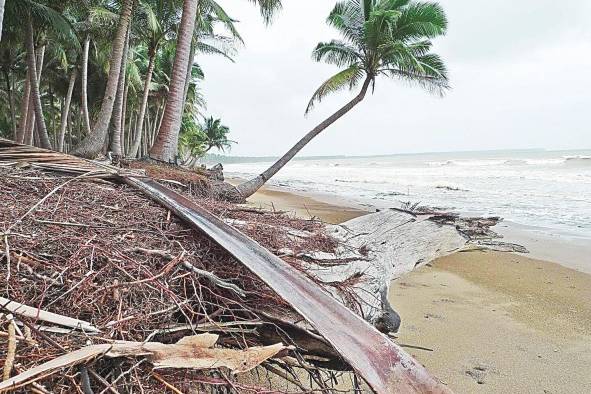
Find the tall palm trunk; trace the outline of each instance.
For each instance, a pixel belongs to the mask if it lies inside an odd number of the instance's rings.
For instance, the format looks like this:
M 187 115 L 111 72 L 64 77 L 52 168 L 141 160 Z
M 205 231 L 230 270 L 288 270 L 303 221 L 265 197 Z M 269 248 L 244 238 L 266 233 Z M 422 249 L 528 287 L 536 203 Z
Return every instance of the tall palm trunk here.
M 61 125 L 60 132 L 58 138 L 58 151 L 64 152 L 64 143 L 65 135 L 68 124 L 70 106 L 76 79 L 77 77 L 77 72 L 74 68 L 70 76 L 68 88 L 61 119 Z
M 253 194 L 290 161 L 313 139 L 324 130 L 348 112 L 364 99 L 371 81 L 371 77 L 367 77 L 358 95 L 332 115 L 325 120 L 309 132 L 301 139 L 286 153 L 270 167 L 261 174 L 253 179 L 237 186 L 238 190 L 244 198 L 248 198 Z
M 191 46 L 188 65 L 185 83 L 183 95 L 183 104 L 185 105 L 191 80 L 192 74 L 192 68 L 194 63 L 195 51 L 196 50 L 195 45 L 191 45 Z
M 121 121 L 121 145 L 122 155 L 125 155 L 127 145 L 127 141 L 126 137 L 130 131 L 126 126 L 126 120 L 127 108 L 128 100 L 129 82 L 126 77 L 126 82 L 125 84 L 123 101 Z
M 141 134 L 143 129 L 144 119 L 148 103 L 150 85 L 155 65 L 155 61 L 156 51 L 155 49 L 150 48 L 149 57 L 149 61 L 143 89 L 142 101 L 140 106 L 138 122 L 135 129 L 135 133 L 131 148 L 130 148 L 128 156 L 132 158 L 138 157 L 137 156 L 141 140 Z
M 82 57 L 81 84 L 81 102 L 83 114 L 83 119 L 85 128 L 87 135 L 90 135 L 91 131 L 89 110 L 88 109 L 88 95 L 87 91 L 88 75 L 88 65 L 89 55 L 90 39 L 90 35 L 87 35 L 84 42 Z
M 173 65 L 172 78 L 170 83 L 168 96 L 165 109 L 163 121 L 155 142 L 149 153 L 151 158 L 166 162 L 175 162 L 178 152 L 178 139 L 184 107 L 183 97 L 187 74 L 187 70 L 191 48 L 191 44 L 194 31 L 198 0 L 185 0 L 183 6 L 183 11 L 177 41 L 175 60 Z
M 14 95 L 13 88 L 11 81 L 10 73 L 5 69 L 4 74 L 6 82 L 6 88 L 7 90 L 9 107 L 11 119 L 11 126 L 15 142 L 17 138 L 16 117 L 15 110 Z M 1 25 L 0 30 L 1 32 Z
M 17 134 L 16 143 L 23 143 L 24 141 L 28 125 L 27 126 L 30 98 L 30 71 L 28 68 L 25 79 L 25 84 L 23 90 L 23 94 L 21 102 L 21 110 L 20 108 L 21 115 L 19 123 L 19 128 Z
M 33 23 L 31 15 L 29 12 L 27 24 L 27 59 L 28 67 L 31 71 L 31 95 L 33 102 L 36 126 L 40 144 L 42 148 L 51 149 L 51 145 L 44 118 L 40 94 L 38 75 L 39 77 L 41 72 L 37 73 L 37 68 L 35 55 Z
M 110 149 L 115 157 L 121 157 L 123 154 L 122 150 L 121 137 L 122 124 L 121 120 L 122 116 L 125 87 L 126 72 L 126 68 L 128 57 L 129 39 L 130 33 L 128 28 L 126 38 L 126 42 L 124 47 L 120 71 L 116 96 L 112 118 L 112 132 L 110 145 Z
M 0 40 L 1 40 L 3 24 L 3 20 L 5 7 L 5 0 L 0 0 Z
M 105 142 L 110 121 L 112 116 L 115 98 L 119 81 L 119 77 L 128 27 L 130 22 L 134 0 L 124 0 L 116 34 L 113 43 L 110 58 L 110 67 L 104 96 L 99 114 L 92 130 L 79 144 L 72 153 L 76 155 L 88 158 L 95 158 L 101 151 Z
M 44 57 L 46 45 L 42 45 L 36 53 L 36 68 L 37 74 L 36 78 L 32 76 L 32 74 L 29 75 L 30 80 L 29 95 L 29 99 L 27 121 L 27 128 L 24 135 L 24 143 L 28 145 L 33 145 L 34 143 L 39 146 L 39 136 L 35 133 L 36 129 L 36 119 L 34 102 L 34 98 L 32 94 L 32 87 L 33 79 L 36 79 L 38 85 L 41 81 L 41 75 L 44 61 Z

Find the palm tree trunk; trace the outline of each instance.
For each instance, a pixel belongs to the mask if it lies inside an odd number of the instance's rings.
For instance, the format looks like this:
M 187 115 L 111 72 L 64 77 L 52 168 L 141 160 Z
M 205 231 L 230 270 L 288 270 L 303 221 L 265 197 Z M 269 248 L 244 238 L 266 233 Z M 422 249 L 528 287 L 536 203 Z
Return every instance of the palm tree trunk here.
M 0 0 L 0 40 L 1 40 L 3 24 L 4 11 L 5 7 L 5 0 Z
M 149 58 L 149 62 L 144 84 L 142 100 L 139 112 L 138 124 L 136 125 L 136 129 L 134 137 L 131 148 L 128 155 L 129 157 L 134 158 L 137 156 L 140 143 L 141 139 L 141 135 L 148 102 L 149 94 L 149 89 L 155 65 L 156 50 L 150 49 Z
M 13 133 L 13 137 L 16 142 L 17 137 L 16 118 L 15 109 L 14 96 L 13 87 L 11 83 L 10 73 L 6 70 L 4 70 L 4 74 L 6 81 L 6 86 L 8 97 L 9 107 L 11 119 L 11 125 Z M 1 31 L 1 20 L 0 22 L 0 33 Z
M 21 110 L 20 108 L 21 115 L 20 120 L 19 127 L 16 140 L 17 143 L 24 143 L 25 137 L 26 132 L 28 127 L 27 123 L 28 121 L 29 105 L 30 101 L 30 71 L 31 70 L 27 69 L 24 88 L 23 89 L 23 96 L 21 102 Z
M 270 167 L 261 174 L 253 179 L 237 186 L 238 190 L 244 198 L 248 198 L 253 194 L 290 161 L 313 139 L 324 130 L 348 112 L 364 99 L 371 81 L 371 77 L 367 77 L 359 94 L 344 106 L 309 132 L 301 139 L 286 153 Z
M 126 128 L 126 122 L 127 106 L 128 100 L 129 82 L 126 77 L 126 81 L 124 91 L 123 103 L 121 121 L 121 147 L 122 155 L 126 155 L 125 154 L 127 143 L 127 139 L 126 137 L 130 130 Z
M 64 152 L 64 143 L 65 135 L 68 124 L 70 106 L 75 83 L 77 76 L 77 72 L 74 68 L 70 76 L 68 88 L 61 119 L 61 127 L 58 139 L 58 151 Z
M 187 71 L 184 89 L 183 98 L 183 103 L 186 103 L 189 88 L 191 80 L 192 74 L 192 67 L 194 63 L 195 51 L 195 45 L 191 45 L 190 53 Z
M 40 144 L 42 148 L 51 149 L 51 145 L 48 134 L 43 114 L 43 110 L 41 101 L 38 76 L 40 78 L 40 70 L 37 74 L 37 69 L 35 55 L 34 42 L 33 21 L 29 12 L 27 24 L 27 59 L 28 67 L 30 68 L 32 77 L 31 80 L 31 93 L 35 114 L 35 120 Z
M 32 93 L 32 82 L 34 78 L 40 85 L 41 78 L 41 74 L 44 62 L 45 44 L 39 48 L 39 51 L 36 51 L 36 56 L 37 74 L 36 78 L 31 75 L 30 73 L 29 101 L 28 108 L 27 124 L 27 128 L 24 135 L 24 143 L 30 145 L 39 145 L 38 141 L 39 139 L 36 133 L 36 120 L 34 103 L 34 99 Z
M 105 142 L 110 121 L 112 116 L 115 98 L 118 86 L 120 73 L 128 27 L 130 22 L 134 0 L 124 0 L 116 34 L 113 41 L 112 50 L 110 58 L 110 67 L 104 97 L 102 101 L 101 108 L 91 133 L 82 140 L 72 153 L 76 155 L 88 158 L 95 158 L 101 151 Z
M 82 58 L 81 83 L 81 101 L 83 116 L 84 125 L 88 136 L 91 132 L 90 119 L 88 107 L 88 95 L 87 91 L 88 75 L 88 65 L 89 55 L 90 39 L 90 35 L 87 35 L 85 39 L 84 44 Z
M 121 141 L 122 122 L 121 122 L 123 107 L 123 99 L 125 90 L 126 68 L 128 57 L 129 39 L 130 33 L 129 28 L 126 35 L 126 41 L 123 52 L 119 76 L 118 85 L 114 106 L 112 118 L 112 132 L 110 146 L 110 150 L 112 151 L 113 155 L 119 158 L 123 155 Z
M 151 158 L 166 162 L 174 162 L 178 154 L 178 138 L 181 125 L 183 109 L 184 109 L 183 95 L 185 86 L 192 39 L 194 31 L 198 0 L 185 0 L 183 6 L 183 11 L 177 41 L 175 60 L 173 65 L 172 78 L 170 83 L 168 96 L 164 113 L 164 119 L 157 136 L 156 141 L 149 153 Z

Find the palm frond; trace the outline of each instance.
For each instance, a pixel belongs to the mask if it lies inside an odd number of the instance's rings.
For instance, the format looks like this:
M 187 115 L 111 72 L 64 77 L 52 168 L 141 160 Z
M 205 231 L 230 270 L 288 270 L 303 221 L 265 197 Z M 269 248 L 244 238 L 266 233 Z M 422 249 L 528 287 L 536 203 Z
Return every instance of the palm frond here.
M 403 8 L 400 16 L 397 20 L 395 36 L 402 40 L 409 40 L 421 38 L 433 38 L 441 35 L 445 33 L 447 29 L 447 18 L 441 6 L 436 3 L 424 2 L 426 3 L 413 3 Z
M 47 5 L 31 0 L 20 0 L 18 5 L 14 2 L 7 2 L 7 10 L 11 4 L 13 12 L 22 16 L 29 11 L 36 25 L 47 29 L 49 33 L 53 34 L 61 41 L 77 49 L 81 48 L 73 26 L 62 14 Z
M 248 0 L 252 3 L 255 4 L 259 7 L 260 13 L 266 23 L 270 23 L 275 14 L 282 9 L 282 4 L 281 0 Z
M 355 48 L 342 41 L 337 40 L 333 40 L 327 43 L 320 42 L 312 53 L 312 58 L 316 61 L 323 61 L 327 63 L 335 65 L 339 67 L 346 66 L 356 63 L 362 60 L 362 55 L 357 52 Z
M 360 64 L 354 64 L 349 67 L 339 72 L 331 77 L 323 83 L 320 86 L 314 93 L 307 106 L 305 113 L 309 113 L 314 106 L 316 102 L 321 102 L 323 98 L 328 95 L 347 88 L 352 89 L 357 85 L 364 75 L 365 73 Z

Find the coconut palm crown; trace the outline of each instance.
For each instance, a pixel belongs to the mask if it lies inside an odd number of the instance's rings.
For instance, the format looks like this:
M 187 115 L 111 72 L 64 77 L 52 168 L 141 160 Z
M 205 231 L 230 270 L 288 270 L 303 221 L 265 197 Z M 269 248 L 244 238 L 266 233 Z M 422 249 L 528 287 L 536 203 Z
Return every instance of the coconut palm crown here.
M 447 27 L 447 21 L 444 11 L 437 3 L 406 0 L 345 0 L 337 3 L 326 21 L 341 33 L 342 39 L 318 44 L 313 53 L 313 59 L 335 65 L 343 69 L 321 84 L 312 97 L 307 106 L 306 113 L 310 111 L 315 104 L 331 93 L 346 89 L 352 90 L 362 84 L 358 94 L 350 101 L 310 131 L 269 168 L 258 176 L 236 187 L 245 199 L 254 193 L 284 166 L 315 137 L 343 116 L 364 99 L 370 86 L 374 88 L 377 77 L 384 76 L 399 79 L 425 88 L 429 91 L 441 95 L 449 88 L 446 67 L 439 56 L 431 52 L 432 39 L 445 34 Z
M 443 10 L 439 4 L 428 2 L 415 2 L 408 0 L 347 0 L 338 3 L 328 17 L 326 22 L 341 33 L 343 39 L 319 43 L 313 52 L 313 59 L 335 65 L 343 69 L 324 82 L 316 91 L 309 102 L 306 113 L 310 111 L 316 102 L 320 102 L 324 97 L 339 90 L 356 88 L 361 81 L 367 80 L 373 87 L 378 76 L 385 76 L 401 79 L 412 84 L 417 84 L 434 93 L 442 95 L 449 87 L 446 67 L 439 56 L 431 52 L 432 44 L 431 40 L 446 33 L 447 19 Z

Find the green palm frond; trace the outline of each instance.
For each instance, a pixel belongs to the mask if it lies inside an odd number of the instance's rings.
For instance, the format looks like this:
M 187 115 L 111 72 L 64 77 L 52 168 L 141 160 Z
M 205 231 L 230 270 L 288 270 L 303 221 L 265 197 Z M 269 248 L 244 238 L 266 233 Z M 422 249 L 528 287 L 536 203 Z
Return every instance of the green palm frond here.
M 207 54 L 219 55 L 226 58 L 232 62 L 234 62 L 234 60 L 228 52 L 230 51 L 226 48 L 221 48 L 213 44 L 206 43 L 199 41 L 195 45 L 196 52 Z
M 37 28 L 45 28 L 49 34 L 55 35 L 58 40 L 76 49 L 81 48 L 73 26 L 61 13 L 50 7 L 38 1 L 28 0 L 7 0 L 5 5 L 7 14 L 6 19 L 15 18 L 14 21 L 19 20 L 26 20 L 27 15 L 31 15 Z
M 249 0 L 251 3 L 256 4 L 259 8 L 261 15 L 266 23 L 270 23 L 273 17 L 276 13 L 282 9 L 282 4 L 281 0 Z
M 104 7 L 96 6 L 89 9 L 89 20 L 98 27 L 102 27 L 110 25 L 115 25 L 117 22 L 119 17 L 118 14 Z
M 445 13 L 440 5 L 435 3 L 415 3 L 409 5 L 403 9 L 401 15 L 397 20 L 396 29 L 396 34 L 400 39 L 407 40 L 412 40 L 422 38 L 433 38 L 441 35 L 445 33 L 447 28 L 447 19 Z
M 159 18 L 154 9 L 150 3 L 146 1 L 141 1 L 138 7 L 142 15 L 145 22 L 145 26 L 152 35 L 158 35 L 162 34 L 162 27 L 159 21 Z
M 321 61 L 338 66 L 338 67 L 347 66 L 362 60 L 362 55 L 357 52 L 356 49 L 345 42 L 337 40 L 333 40 L 327 43 L 319 43 L 313 52 L 312 57 L 315 61 Z
M 224 9 L 214 0 L 203 0 L 199 5 L 203 8 L 209 8 L 208 12 L 215 17 L 217 21 L 221 22 L 226 30 L 232 35 L 232 37 L 242 43 L 243 40 L 239 33 L 234 24 L 236 21 L 228 15 Z
M 359 64 L 354 64 L 349 67 L 332 76 L 322 84 L 320 86 L 315 92 L 309 102 L 305 112 L 309 113 L 314 106 L 316 102 L 321 102 L 323 98 L 328 95 L 347 88 L 352 89 L 357 86 L 357 85 L 364 75 L 364 71 Z

